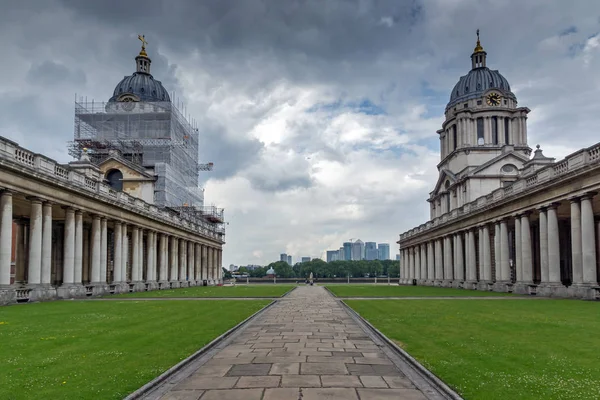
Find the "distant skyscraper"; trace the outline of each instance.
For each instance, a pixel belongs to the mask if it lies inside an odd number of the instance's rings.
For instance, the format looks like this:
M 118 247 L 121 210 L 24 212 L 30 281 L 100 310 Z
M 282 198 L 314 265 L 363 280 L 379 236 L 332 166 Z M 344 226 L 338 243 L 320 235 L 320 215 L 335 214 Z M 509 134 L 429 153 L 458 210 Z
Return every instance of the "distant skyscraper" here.
M 400 254 L 396 254 L 396 258 L 395 256 L 396 261 L 400 261 Z
M 389 244 L 385 243 L 379 243 L 378 246 L 378 259 L 381 260 L 389 260 L 390 258 L 390 249 Z
M 326 258 L 327 262 L 337 261 L 338 260 L 339 250 L 329 250 L 328 249 Z
M 280 253 L 280 261 L 287 262 L 288 262 L 288 255 L 286 253 L 282 253 L 281 255 Z
M 292 263 L 292 257 L 293 256 L 289 255 L 287 257 L 287 262 L 291 267 Z
M 344 253 L 344 248 L 342 247 L 340 247 L 338 251 L 338 260 L 343 261 L 345 260 Z
M 352 255 L 351 253 L 352 260 L 360 260 L 364 259 L 365 250 L 365 246 L 363 241 L 359 239 L 352 243 Z
M 374 242 L 366 242 L 365 245 L 365 259 L 368 260 L 377 260 L 378 258 L 378 253 L 377 244 Z
M 348 261 L 353 259 L 352 256 L 352 243 L 350 242 L 344 242 L 343 244 L 343 248 L 344 260 Z
M 301 260 L 302 263 L 308 262 L 312 259 L 309 257 L 302 257 Z

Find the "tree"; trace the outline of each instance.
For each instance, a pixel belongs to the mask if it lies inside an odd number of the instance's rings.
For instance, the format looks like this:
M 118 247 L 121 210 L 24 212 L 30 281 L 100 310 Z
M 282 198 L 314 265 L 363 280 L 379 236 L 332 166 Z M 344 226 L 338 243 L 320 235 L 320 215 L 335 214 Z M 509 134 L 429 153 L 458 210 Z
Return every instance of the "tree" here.
M 231 279 L 232 277 L 232 275 L 230 271 L 224 268 L 222 268 L 223 274 L 223 278 L 226 279 Z

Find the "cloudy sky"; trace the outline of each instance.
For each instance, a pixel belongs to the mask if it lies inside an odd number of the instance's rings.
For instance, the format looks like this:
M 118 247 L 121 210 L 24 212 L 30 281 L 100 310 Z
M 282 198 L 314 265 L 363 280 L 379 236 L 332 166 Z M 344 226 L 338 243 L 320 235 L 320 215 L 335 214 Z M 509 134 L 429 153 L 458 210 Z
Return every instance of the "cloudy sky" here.
M 427 195 L 436 182 L 439 144 L 436 133 L 443 120 L 443 111 L 454 83 L 469 70 L 476 29 L 481 28 L 482 43 L 488 53 L 488 66 L 499 71 L 508 79 L 521 105 L 529 107 L 529 144 L 541 144 L 547 156 L 561 157 L 597 142 L 600 119 L 600 2 L 593 0 L 325 0 L 148 0 L 142 1 L 0 0 L 0 134 L 64 163 L 71 160 L 64 148 L 73 135 L 74 94 L 106 102 L 120 79 L 134 71 L 134 57 L 139 50 L 138 33 L 146 35 L 153 74 L 186 105 L 186 111 L 198 121 L 201 138 L 200 160 L 215 162 L 215 171 L 203 175 L 207 203 L 224 207 L 229 222 L 223 264 L 267 263 L 278 259 L 280 252 L 317 258 L 350 238 L 390 243 L 394 255 L 399 233 L 428 220 Z

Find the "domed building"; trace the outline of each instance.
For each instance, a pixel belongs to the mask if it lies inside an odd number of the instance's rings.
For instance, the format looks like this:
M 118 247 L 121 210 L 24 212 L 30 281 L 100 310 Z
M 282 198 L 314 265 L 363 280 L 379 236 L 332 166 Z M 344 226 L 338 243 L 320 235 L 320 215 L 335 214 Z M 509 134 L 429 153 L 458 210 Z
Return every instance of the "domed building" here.
M 429 195 L 430 220 L 400 235 L 400 283 L 554 296 L 600 299 L 600 256 L 600 225 L 595 220 L 595 210 L 600 210 L 600 143 L 572 154 L 560 161 L 544 156 L 538 144 L 533 156 L 527 137 L 527 107 L 520 107 L 507 79 L 499 71 L 488 68 L 487 53 L 480 42 L 478 30 L 476 45 L 471 55 L 471 69 L 453 86 L 445 112 L 445 119 L 438 133 L 440 141 L 440 161 L 437 166 L 439 173 L 436 185 Z
M 440 157 L 438 182 L 430 195 L 430 215 L 434 218 L 459 207 L 488 192 L 511 183 L 516 179 L 518 172 L 529 159 L 531 151 L 527 143 L 526 119 L 530 110 L 525 107 L 517 107 L 517 98 L 511 91 L 508 80 L 496 70 L 492 70 L 487 67 L 487 54 L 481 44 L 478 33 L 477 43 L 471 57 L 471 69 L 467 75 L 461 77 L 452 90 L 445 112 L 445 121 L 438 133 L 440 140 Z

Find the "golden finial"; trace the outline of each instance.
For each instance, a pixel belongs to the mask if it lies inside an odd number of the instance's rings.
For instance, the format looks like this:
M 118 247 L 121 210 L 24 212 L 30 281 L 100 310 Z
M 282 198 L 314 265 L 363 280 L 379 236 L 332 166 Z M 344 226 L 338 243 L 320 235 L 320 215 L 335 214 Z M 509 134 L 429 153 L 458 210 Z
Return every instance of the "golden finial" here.
M 138 39 L 142 42 L 142 47 L 140 52 L 139 55 L 147 57 L 147 54 L 145 50 L 145 46 L 149 43 L 145 40 L 145 35 L 138 35 Z
M 474 53 L 483 52 L 484 50 L 482 46 L 481 46 L 479 33 L 479 29 L 477 29 L 477 42 L 476 46 L 474 50 Z

